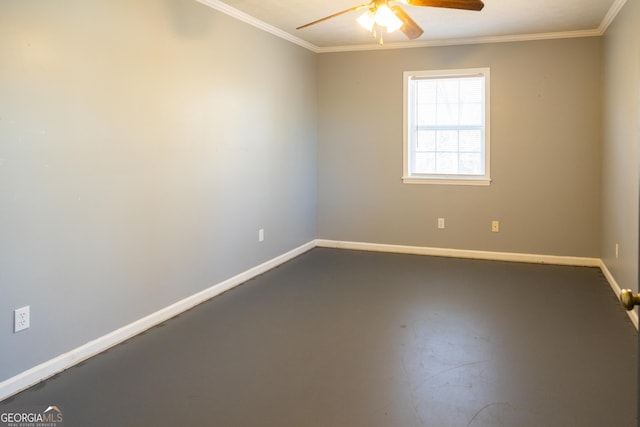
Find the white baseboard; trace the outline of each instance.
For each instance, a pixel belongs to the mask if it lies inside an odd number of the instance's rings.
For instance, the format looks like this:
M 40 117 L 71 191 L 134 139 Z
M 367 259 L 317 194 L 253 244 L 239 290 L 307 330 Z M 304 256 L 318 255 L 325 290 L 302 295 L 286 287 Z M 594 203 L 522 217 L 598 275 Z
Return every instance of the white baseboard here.
M 317 239 L 315 245 L 322 247 L 395 253 L 479 259 L 514 262 L 538 263 L 575 266 L 596 267 L 600 268 L 618 299 L 622 290 L 602 259 L 596 258 L 531 254 L 453 249 L 369 243 Z M 638 314 L 637 309 L 627 312 L 637 331 L 639 327 Z
M 311 241 L 303 245 L 217 284 L 210 287 L 107 334 L 23 372 L 0 383 L 0 401 L 5 399 L 81 362 L 106 350 L 167 320 L 187 310 L 286 262 L 315 247 L 316 241 Z
M 619 297 L 621 289 L 602 260 L 595 258 L 544 255 L 453 249 L 396 245 L 316 239 L 224 281 L 175 303 L 147 316 L 34 367 L 0 383 L 0 401 L 9 397 L 116 345 L 191 308 L 282 264 L 315 247 L 322 247 L 409 254 L 506 261 L 594 267 L 600 267 L 613 290 Z M 637 330 L 638 328 L 638 314 L 635 310 L 627 313 Z
M 427 247 L 396 245 L 372 243 L 339 241 L 318 239 L 320 240 L 316 240 L 318 247 L 324 247 L 371 251 L 423 255 L 479 259 L 504 261 L 580 266 L 599 267 L 601 262 L 600 260 L 596 258 L 561 256 L 499 252 L 454 249 Z

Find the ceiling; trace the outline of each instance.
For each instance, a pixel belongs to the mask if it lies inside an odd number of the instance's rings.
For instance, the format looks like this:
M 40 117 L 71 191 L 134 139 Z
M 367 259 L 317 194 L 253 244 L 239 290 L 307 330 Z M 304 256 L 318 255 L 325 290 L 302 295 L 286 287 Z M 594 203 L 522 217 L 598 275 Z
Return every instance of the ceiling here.
M 359 26 L 356 20 L 364 11 L 354 11 L 300 30 L 296 27 L 335 13 L 368 2 L 366 0 L 255 0 L 196 0 L 214 8 L 314 51 L 319 52 L 407 47 L 553 38 L 591 36 L 601 35 L 627 0 L 484 0 L 485 6 L 481 12 L 400 5 L 424 30 L 424 35 L 410 42 L 400 31 L 384 35 L 384 45 L 380 46 L 368 31 Z

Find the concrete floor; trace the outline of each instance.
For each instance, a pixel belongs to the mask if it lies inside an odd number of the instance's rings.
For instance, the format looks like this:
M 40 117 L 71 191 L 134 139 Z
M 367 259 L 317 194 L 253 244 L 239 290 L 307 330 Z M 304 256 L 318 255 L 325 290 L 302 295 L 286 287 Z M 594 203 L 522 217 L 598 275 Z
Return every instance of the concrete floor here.
M 637 334 L 599 269 L 376 253 L 317 248 L 283 265 L 24 392 L 0 403 L 0 411 L 36 404 L 57 405 L 63 409 L 65 426 L 318 426 L 373 427 L 450 426 L 621 427 L 637 425 Z

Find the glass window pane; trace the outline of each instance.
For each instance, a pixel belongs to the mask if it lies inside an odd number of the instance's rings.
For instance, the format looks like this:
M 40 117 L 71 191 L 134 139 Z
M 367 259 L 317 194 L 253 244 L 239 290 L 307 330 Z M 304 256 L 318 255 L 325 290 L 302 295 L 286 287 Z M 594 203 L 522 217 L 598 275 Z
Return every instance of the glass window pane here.
M 435 173 L 435 153 L 416 153 L 415 158 L 415 170 L 412 172 L 426 174 L 431 174 Z
M 482 135 L 480 130 L 463 130 L 459 132 L 459 152 L 475 152 L 480 153 L 482 150 Z
M 435 151 L 436 143 L 436 131 L 417 131 L 417 142 L 416 151 Z
M 437 98 L 436 102 L 439 104 L 444 104 L 459 103 L 459 83 L 458 79 L 443 79 L 441 80 L 437 80 Z
M 436 138 L 436 148 L 438 152 L 448 151 L 446 152 L 458 151 L 458 131 L 438 131 Z
M 437 104 L 437 117 L 436 124 L 439 126 L 451 126 L 459 124 L 459 104 Z
M 482 104 L 468 104 L 462 104 L 460 107 L 460 124 L 466 126 L 482 126 Z
M 440 153 L 439 151 L 436 155 L 436 173 L 445 174 L 458 174 L 458 153 Z
M 482 164 L 482 159 L 481 154 L 477 153 L 461 153 L 459 156 L 459 174 L 483 175 Z
M 431 103 L 435 103 L 436 98 L 436 94 L 437 80 L 420 80 L 416 82 L 417 88 L 417 102 L 420 104 Z
M 461 79 L 460 84 L 460 101 L 463 103 L 482 103 L 482 91 L 484 84 L 484 77 L 474 77 L 472 78 L 467 78 Z
M 417 114 L 417 122 L 418 126 L 429 126 L 436 125 L 436 104 L 426 104 L 424 105 L 420 105 Z

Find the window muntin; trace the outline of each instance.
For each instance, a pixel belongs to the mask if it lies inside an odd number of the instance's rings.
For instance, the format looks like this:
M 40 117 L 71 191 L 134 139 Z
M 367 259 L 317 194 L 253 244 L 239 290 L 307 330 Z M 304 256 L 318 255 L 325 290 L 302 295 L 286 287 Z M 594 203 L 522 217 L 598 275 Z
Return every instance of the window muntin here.
M 404 182 L 413 183 L 431 183 L 482 184 L 486 185 L 490 183 L 489 164 L 489 68 L 476 69 L 404 72 L 405 101 L 404 128 Z

